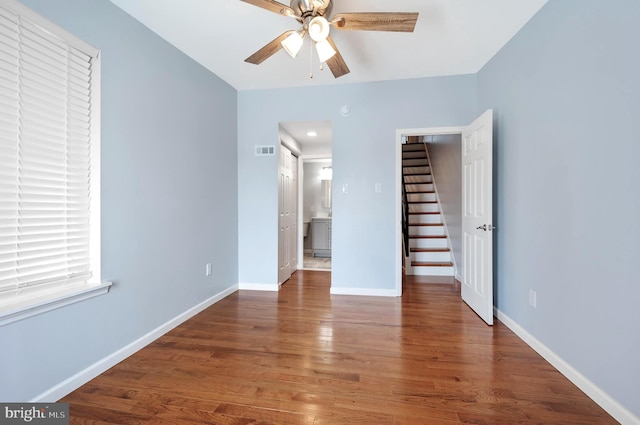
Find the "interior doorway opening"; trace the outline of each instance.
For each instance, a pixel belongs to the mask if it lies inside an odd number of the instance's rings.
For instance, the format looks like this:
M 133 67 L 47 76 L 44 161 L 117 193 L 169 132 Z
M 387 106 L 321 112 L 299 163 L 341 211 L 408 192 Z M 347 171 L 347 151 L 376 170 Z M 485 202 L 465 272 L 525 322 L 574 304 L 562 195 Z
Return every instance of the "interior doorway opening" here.
M 296 229 L 295 258 L 293 270 L 305 269 L 305 257 L 315 259 L 314 263 L 308 268 L 331 271 L 331 221 L 333 213 L 332 198 L 332 174 L 333 170 L 332 155 L 332 121 L 297 121 L 295 122 L 280 122 L 279 127 L 280 143 L 297 156 L 296 196 Z M 325 243 L 323 252 L 317 252 L 314 256 L 314 220 L 319 221 L 323 219 L 325 227 Z M 318 229 L 316 236 L 321 233 Z
M 493 222 L 493 110 L 488 110 L 466 127 L 448 128 L 435 128 L 396 130 L 396 159 L 397 193 L 402 194 L 402 145 L 407 137 L 430 135 L 436 136 L 461 134 L 461 205 L 462 263 L 460 267 L 461 279 L 461 298 L 488 324 L 493 325 L 493 232 L 495 228 Z M 403 222 L 402 203 L 398 202 L 396 210 L 396 268 L 397 278 L 396 287 L 399 297 L 402 293 L 402 266 L 405 260 L 403 242 Z
M 454 145 L 460 139 L 462 134 L 466 127 L 435 127 L 431 128 L 421 128 L 397 130 L 396 135 L 396 174 L 398 193 L 400 194 L 396 209 L 397 218 L 396 223 L 396 254 L 397 263 L 396 266 L 396 274 L 397 278 L 396 288 L 398 295 L 402 295 L 402 285 L 405 268 L 411 269 L 411 258 L 409 254 L 409 249 L 405 249 L 405 242 L 408 248 L 414 244 L 407 238 L 405 238 L 405 232 L 409 230 L 408 227 L 403 229 L 403 217 L 405 217 L 403 192 L 404 188 L 403 167 L 403 145 L 410 141 L 429 144 L 430 143 L 445 143 Z M 453 247 L 453 243 L 447 239 L 445 243 L 451 251 L 451 259 L 454 264 L 454 272 L 457 278 L 457 263 Z M 455 214 L 455 206 L 450 206 L 449 214 Z M 441 280 L 441 278 L 435 279 L 421 278 L 421 280 L 427 279 L 429 281 Z M 437 192 L 437 182 L 433 186 L 433 191 Z M 432 170 L 429 170 L 430 180 L 433 178 Z M 439 202 L 435 193 L 432 196 Z M 452 279 L 449 279 L 450 282 L 456 282 Z M 446 218 L 443 213 L 443 219 L 446 220 Z M 412 271 L 407 274 L 414 274 Z
M 404 271 L 405 275 L 440 277 L 434 281 L 455 283 L 454 278 L 460 280 L 459 267 L 462 263 L 462 234 L 461 230 L 462 204 L 462 188 L 461 179 L 462 171 L 461 134 L 428 134 L 408 137 L 403 147 L 403 219 Z
M 332 247 L 332 180 L 333 167 L 331 157 L 303 160 L 303 185 L 302 194 L 303 244 L 303 262 L 302 269 L 307 270 L 331 271 Z

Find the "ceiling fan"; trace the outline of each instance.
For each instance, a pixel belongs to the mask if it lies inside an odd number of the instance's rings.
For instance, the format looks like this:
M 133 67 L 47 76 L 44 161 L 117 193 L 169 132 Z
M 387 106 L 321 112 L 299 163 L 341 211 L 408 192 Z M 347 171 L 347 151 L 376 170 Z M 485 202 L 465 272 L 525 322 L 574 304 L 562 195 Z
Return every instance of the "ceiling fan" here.
M 283 48 L 290 56 L 295 58 L 302 46 L 307 34 L 315 44 L 320 62 L 327 64 L 336 79 L 351 72 L 329 34 L 331 26 L 340 30 L 355 30 L 413 32 L 419 13 L 381 12 L 338 13 L 331 17 L 333 5 L 332 0 L 290 0 L 290 7 L 274 0 L 240 0 L 275 13 L 294 18 L 303 26 L 299 30 L 288 30 L 249 57 L 244 61 L 256 65 L 261 63 Z

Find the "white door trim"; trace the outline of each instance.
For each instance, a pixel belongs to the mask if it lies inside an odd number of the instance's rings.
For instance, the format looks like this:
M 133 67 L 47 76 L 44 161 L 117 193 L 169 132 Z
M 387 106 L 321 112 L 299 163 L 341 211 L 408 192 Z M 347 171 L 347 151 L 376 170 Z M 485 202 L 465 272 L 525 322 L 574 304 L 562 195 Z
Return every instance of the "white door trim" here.
M 395 185 L 395 259 L 395 274 L 396 278 L 395 287 L 395 296 L 402 296 L 402 259 L 404 255 L 402 245 L 402 143 L 403 137 L 412 136 L 430 136 L 456 134 L 461 134 L 468 126 L 461 126 L 457 127 L 432 127 L 422 128 L 396 129 L 395 176 L 396 180 Z

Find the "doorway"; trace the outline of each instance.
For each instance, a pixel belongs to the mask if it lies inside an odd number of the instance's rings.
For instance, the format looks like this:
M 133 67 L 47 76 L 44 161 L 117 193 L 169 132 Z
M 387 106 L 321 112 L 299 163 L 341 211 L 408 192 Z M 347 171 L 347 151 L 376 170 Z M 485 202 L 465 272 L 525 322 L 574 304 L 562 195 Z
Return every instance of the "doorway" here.
M 313 254 L 312 248 L 313 238 L 313 218 L 324 218 L 325 224 L 330 232 L 330 223 L 333 210 L 330 183 L 333 169 L 332 158 L 332 121 L 297 121 L 293 122 L 281 122 L 279 126 L 280 142 L 297 155 L 297 215 L 296 236 L 297 240 L 295 262 L 293 270 L 305 268 L 305 246 L 308 254 Z M 331 258 L 330 254 L 331 240 L 329 235 L 328 244 L 328 251 L 322 257 L 318 256 L 316 262 L 320 267 L 309 267 L 330 271 Z M 311 177 L 312 181 L 306 183 L 307 177 Z
M 411 136 L 426 136 L 461 135 L 461 183 L 462 187 L 461 216 L 462 252 L 461 297 L 488 325 L 493 324 L 493 214 L 492 210 L 493 200 L 492 166 L 493 148 L 493 110 L 488 110 L 469 125 L 464 127 L 431 128 L 396 130 L 396 187 L 398 195 L 402 193 L 402 143 L 405 138 Z M 402 204 L 397 201 L 396 212 L 396 291 L 398 296 L 402 296 L 402 265 L 404 257 L 402 230 Z
M 302 204 L 301 214 L 303 219 L 303 259 L 302 270 L 330 271 L 332 254 L 331 238 L 332 222 L 332 178 L 333 170 L 331 157 L 303 160 L 303 171 Z

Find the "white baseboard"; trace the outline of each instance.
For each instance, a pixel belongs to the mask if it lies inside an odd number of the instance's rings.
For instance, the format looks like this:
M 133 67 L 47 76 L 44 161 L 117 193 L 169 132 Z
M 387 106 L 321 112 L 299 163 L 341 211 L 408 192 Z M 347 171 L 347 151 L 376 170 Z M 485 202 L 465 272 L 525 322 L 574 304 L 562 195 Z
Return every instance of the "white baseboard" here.
M 367 296 L 390 297 L 397 297 L 402 295 L 397 293 L 396 289 L 382 289 L 360 288 L 354 288 L 336 287 L 331 286 L 330 294 L 335 295 L 346 295 Z
M 277 292 L 279 291 L 280 284 L 267 284 L 245 283 L 240 283 L 238 287 L 241 290 L 268 291 Z
M 46 391 L 35 397 L 31 402 L 55 402 L 101 374 L 107 370 L 146 346 L 182 323 L 214 304 L 237 291 L 239 286 L 234 285 L 197 305 L 172 319 L 138 339 L 120 349 L 58 384 Z
M 496 308 L 494 308 L 494 315 L 505 325 L 567 378 L 612 416 L 623 425 L 640 425 L 640 419 L 583 375 L 558 355 L 529 333 L 517 323 L 508 316 Z

